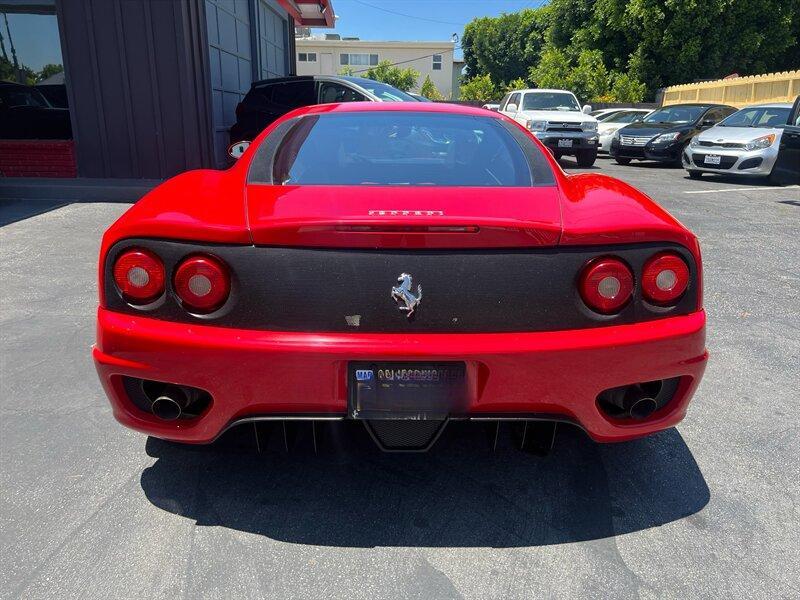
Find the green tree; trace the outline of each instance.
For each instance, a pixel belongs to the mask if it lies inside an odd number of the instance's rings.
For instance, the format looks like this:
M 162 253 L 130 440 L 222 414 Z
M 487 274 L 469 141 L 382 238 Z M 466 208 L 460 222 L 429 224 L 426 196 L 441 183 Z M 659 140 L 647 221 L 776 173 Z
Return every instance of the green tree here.
M 642 100 L 645 94 L 645 85 L 629 74 L 608 70 L 603 62 L 602 53 L 597 50 L 584 50 L 579 53 L 577 59 L 573 64 L 567 52 L 553 47 L 548 47 L 543 53 L 539 64 L 530 70 L 530 78 L 541 88 L 567 89 L 573 92 L 583 102 L 603 101 L 618 102 L 637 102 Z
M 482 75 L 489 75 L 496 86 L 515 79 L 526 76 L 531 65 L 537 61 L 544 41 L 544 34 L 547 29 L 549 8 L 544 8 L 522 10 L 516 13 L 503 14 L 496 18 L 486 17 L 473 20 L 465 28 L 461 41 L 468 79 Z
M 646 91 L 646 85 L 630 76 L 629 74 L 612 72 L 611 77 L 613 82 L 609 91 L 609 95 L 612 102 L 621 102 L 630 103 L 643 101 Z
M 436 101 L 440 101 L 445 99 L 443 95 L 441 94 L 432 81 L 429 75 L 427 75 L 420 89 L 420 94 L 428 99 Z
M 13 63 L 7 58 L 0 56 L 0 80 L 9 81 L 31 85 L 36 84 L 36 73 L 30 68 L 24 65 L 22 65 L 19 69 L 15 69 Z
M 792 0 L 706 0 L 701 4 L 687 0 L 552 0 L 549 6 L 551 11 L 550 28 L 547 33 L 548 44 L 574 55 L 583 50 L 601 51 L 607 69 L 627 74 L 646 85 L 646 96 L 652 96 L 658 87 L 701 79 L 722 77 L 731 73 L 752 74 L 796 68 L 800 63 L 800 2 Z
M 0 55 L 0 81 L 15 81 L 16 79 L 13 65 L 10 60 Z
M 800 58 L 800 0 L 673 0 L 550 0 L 547 6 L 494 18 L 475 19 L 466 26 L 462 41 L 468 76 L 489 75 L 496 87 L 527 74 L 537 87 L 575 87 L 578 95 L 637 97 L 640 83 L 645 85 L 644 98 L 652 98 L 659 87 L 703 79 L 719 78 L 735 72 L 745 75 L 799 68 Z
M 59 64 L 46 64 L 36 76 L 36 81 L 40 82 L 52 76 L 63 71 L 63 65 Z
M 539 88 L 549 88 L 562 89 L 569 86 L 572 65 L 569 57 L 564 51 L 554 47 L 549 47 L 542 52 L 541 58 L 536 66 L 531 68 L 529 74 L 529 79 Z
M 602 52 L 596 50 L 584 50 L 579 53 L 576 66 L 571 70 L 567 79 L 568 84 L 567 88 L 575 94 L 579 100 L 586 102 L 599 98 L 607 92 L 609 85 L 609 74 L 603 62 Z
M 524 89 L 526 89 L 530 87 L 527 81 L 524 78 L 520 77 L 509 82 L 502 87 L 504 94 L 513 91 Z
M 485 102 L 492 102 L 500 99 L 502 94 L 493 83 L 489 75 L 487 74 L 472 78 L 464 83 L 460 87 L 460 99 L 465 100 Z
M 339 75 L 346 76 L 353 76 L 354 74 L 354 70 L 352 67 L 348 66 L 343 66 L 339 71 Z
M 403 69 L 392 65 L 391 61 L 385 60 L 379 62 L 376 66 L 369 68 L 364 75 L 367 78 L 386 83 L 407 92 L 416 86 L 420 73 L 412 68 L 407 68 Z

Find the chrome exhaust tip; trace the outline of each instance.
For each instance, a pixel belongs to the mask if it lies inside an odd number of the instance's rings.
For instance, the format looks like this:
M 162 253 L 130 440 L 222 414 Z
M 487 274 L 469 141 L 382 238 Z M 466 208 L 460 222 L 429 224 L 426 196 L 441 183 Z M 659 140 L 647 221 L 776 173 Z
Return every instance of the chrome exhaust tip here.
M 602 391 L 598 398 L 601 410 L 615 418 L 629 418 L 635 420 L 643 420 L 648 418 L 664 404 L 663 400 L 659 402 L 662 397 L 662 390 L 664 386 L 664 380 L 657 380 L 627 385 Z
M 163 391 L 152 403 L 151 408 L 153 415 L 162 420 L 171 421 L 180 418 L 182 414 L 192 400 L 185 390 L 180 387 L 169 385 Z
M 151 409 L 153 414 L 159 419 L 168 421 L 175 420 L 179 418 L 183 410 L 179 402 L 170 396 L 162 395 L 157 398 L 152 404 Z
M 645 419 L 654 413 L 658 406 L 656 400 L 650 397 L 642 397 L 637 400 L 630 406 L 629 413 L 631 418 L 637 420 Z

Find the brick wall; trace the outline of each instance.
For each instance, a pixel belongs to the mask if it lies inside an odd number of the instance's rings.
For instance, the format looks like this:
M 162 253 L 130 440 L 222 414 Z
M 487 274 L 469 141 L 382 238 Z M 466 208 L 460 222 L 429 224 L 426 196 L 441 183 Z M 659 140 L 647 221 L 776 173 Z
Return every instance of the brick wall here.
M 11 177 L 60 177 L 71 178 L 77 176 L 76 162 L 73 141 L 47 140 L 0 140 L 0 176 Z

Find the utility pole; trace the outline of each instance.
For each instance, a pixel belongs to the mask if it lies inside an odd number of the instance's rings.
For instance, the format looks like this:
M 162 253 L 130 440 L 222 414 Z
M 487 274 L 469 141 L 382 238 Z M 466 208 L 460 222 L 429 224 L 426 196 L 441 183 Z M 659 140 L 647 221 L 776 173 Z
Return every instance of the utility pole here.
M 12 60 L 15 72 L 16 78 L 18 83 L 27 83 L 26 81 L 22 81 L 22 74 L 19 65 L 15 49 L 11 35 L 7 15 L 7 13 L 3 13 L 4 18 L 10 47 L 12 56 Z M 5 50 L 3 47 L 3 51 L 5 55 Z
M 4 38 L 1 31 L 0 32 L 0 50 L 2 50 L 2 57 L 6 60 L 8 60 L 8 56 L 6 50 L 4 40 Z

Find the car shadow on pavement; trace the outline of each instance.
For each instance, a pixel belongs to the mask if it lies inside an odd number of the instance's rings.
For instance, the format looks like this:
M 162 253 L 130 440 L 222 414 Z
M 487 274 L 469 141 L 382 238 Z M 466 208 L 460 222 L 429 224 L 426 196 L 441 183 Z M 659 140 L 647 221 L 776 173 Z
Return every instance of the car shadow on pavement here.
M 634 160 L 626 165 L 618 165 L 626 168 L 631 167 L 635 168 L 673 170 L 684 169 L 683 165 L 679 163 L 665 162 L 645 160 Z
M 708 183 L 725 184 L 735 184 L 744 186 L 767 187 L 782 187 L 778 184 L 772 183 L 767 177 L 740 175 L 727 175 L 715 173 L 703 172 L 700 181 L 704 181 Z M 688 172 L 684 178 L 689 180 Z
M 570 159 L 563 157 L 556 160 L 562 168 L 571 169 L 580 169 L 583 171 L 587 171 L 600 170 L 601 167 L 595 164 L 591 166 L 585 167 L 580 167 L 575 159 Z
M 49 200 L 38 200 L 34 201 L 5 199 L 0 198 L 0 227 L 7 225 L 63 207 L 70 203 L 69 201 Z
M 383 454 L 369 441 L 360 423 L 332 423 L 318 439 L 318 453 L 298 437 L 291 452 L 283 450 L 283 436 L 259 434 L 260 453 L 256 451 L 253 424 L 237 427 L 234 441 L 227 435 L 211 446 L 186 446 L 148 438 L 146 452 L 158 460 L 141 474 L 141 486 L 148 500 L 163 510 L 194 520 L 200 526 L 225 527 L 292 543 L 344 547 L 406 546 L 439 547 L 517 547 L 555 544 L 598 539 L 654 527 L 697 513 L 709 502 L 709 490 L 692 454 L 675 428 L 642 439 L 618 444 L 595 444 L 578 428 L 560 425 L 552 453 L 542 458 L 516 449 L 504 423 L 498 448 L 491 453 L 484 426 L 471 423 L 452 423 L 428 454 Z

